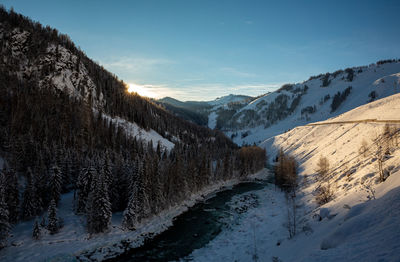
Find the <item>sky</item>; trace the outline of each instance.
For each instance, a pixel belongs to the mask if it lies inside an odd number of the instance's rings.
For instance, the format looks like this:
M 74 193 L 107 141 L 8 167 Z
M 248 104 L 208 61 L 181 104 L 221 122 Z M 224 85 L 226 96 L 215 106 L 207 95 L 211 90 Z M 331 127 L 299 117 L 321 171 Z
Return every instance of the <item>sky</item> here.
M 283 84 L 301 82 L 314 75 L 354 66 L 368 65 L 382 59 L 400 58 L 400 1 L 338 0 L 333 1 L 313 0 L 276 1 L 234 0 L 192 0 L 94 1 L 0 0 L 2 4 L 45 25 L 49 25 L 68 35 L 87 55 L 126 82 L 133 89 L 144 95 L 158 98 L 169 96 L 182 100 L 209 100 L 229 94 L 239 94 L 255 96 L 275 90 Z

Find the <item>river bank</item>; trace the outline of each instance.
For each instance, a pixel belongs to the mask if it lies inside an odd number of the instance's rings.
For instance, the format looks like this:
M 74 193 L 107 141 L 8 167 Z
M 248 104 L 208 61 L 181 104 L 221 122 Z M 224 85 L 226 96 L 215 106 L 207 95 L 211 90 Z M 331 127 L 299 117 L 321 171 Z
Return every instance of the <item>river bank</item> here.
M 204 201 L 214 196 L 217 192 L 228 189 L 243 181 L 237 179 L 219 183 L 206 188 L 201 194 L 192 195 L 189 199 L 180 205 L 163 212 L 157 216 L 147 220 L 135 231 L 125 231 L 120 227 L 122 219 L 122 212 L 113 214 L 111 230 L 108 233 L 91 236 L 88 234 L 84 225 L 85 217 L 74 214 L 73 209 L 73 192 L 62 195 L 58 211 L 58 215 L 64 219 L 64 226 L 57 235 L 49 235 L 46 229 L 42 229 L 40 240 L 32 240 L 32 231 L 34 220 L 26 221 L 17 224 L 12 230 L 9 240 L 9 246 L 0 251 L 0 261 L 4 262 L 29 261 L 100 261 L 110 257 L 114 257 L 122 253 L 127 249 L 137 247 L 143 244 L 144 240 L 152 237 L 168 229 L 173 223 L 174 218 L 183 213 L 198 202 Z M 264 179 L 268 177 L 268 170 L 264 169 L 256 174 L 249 176 L 249 180 Z

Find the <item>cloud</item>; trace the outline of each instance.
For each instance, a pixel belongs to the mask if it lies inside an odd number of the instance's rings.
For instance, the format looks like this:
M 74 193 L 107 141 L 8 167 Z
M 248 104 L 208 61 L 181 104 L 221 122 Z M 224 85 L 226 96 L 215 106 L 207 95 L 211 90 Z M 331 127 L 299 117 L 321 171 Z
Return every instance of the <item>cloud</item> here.
M 237 77 L 241 77 L 248 78 L 257 77 L 257 75 L 253 73 L 244 72 L 239 70 L 232 67 L 224 67 L 220 68 L 220 71 L 227 74 L 233 75 Z
M 132 73 L 136 73 L 147 72 L 155 69 L 156 67 L 170 65 L 175 63 L 175 61 L 167 59 L 162 58 L 158 58 L 138 57 L 133 56 L 129 57 L 113 57 L 100 62 L 103 66 L 111 71 L 117 72 L 120 71 L 128 71 Z
M 246 20 L 245 23 L 249 25 L 253 24 L 253 21 L 249 20 Z
M 218 97 L 225 96 L 231 94 L 255 96 L 261 95 L 278 89 L 282 85 L 281 83 L 265 84 L 243 84 L 237 85 L 233 84 L 213 83 L 200 84 L 187 86 L 173 86 L 166 84 L 151 84 L 135 83 L 129 82 L 129 84 L 137 85 L 141 87 L 140 92 L 143 95 L 147 95 L 157 99 L 169 96 L 183 101 L 208 101 L 213 100 Z
M 281 83 L 265 84 L 247 84 L 233 85 L 218 83 L 210 83 L 206 84 L 194 85 L 186 88 L 182 87 L 180 88 L 173 88 L 165 87 L 165 92 L 171 92 L 171 95 L 167 95 L 185 101 L 192 100 L 205 101 L 210 100 L 214 100 L 215 98 L 227 95 L 232 94 L 255 96 L 261 95 L 275 90 L 281 86 Z

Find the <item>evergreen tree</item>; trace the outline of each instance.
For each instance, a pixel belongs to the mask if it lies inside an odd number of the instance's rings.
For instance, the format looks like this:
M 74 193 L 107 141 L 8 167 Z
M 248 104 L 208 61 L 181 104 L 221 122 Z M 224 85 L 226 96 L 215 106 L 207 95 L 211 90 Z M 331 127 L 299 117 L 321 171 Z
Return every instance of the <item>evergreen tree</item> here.
M 1 173 L 0 176 L 0 249 L 1 249 L 7 246 L 7 239 L 9 235 L 10 228 L 7 205 L 5 201 L 5 181 L 4 177 Z
M 37 220 L 36 219 L 34 225 L 33 230 L 32 237 L 35 241 L 36 240 L 40 239 L 41 233 L 39 225 Z
M 136 215 L 139 210 L 137 199 L 135 199 L 135 195 L 136 194 L 132 193 L 128 203 L 128 205 L 124 212 L 123 211 L 123 216 L 122 227 L 129 230 L 134 230 L 137 223 L 138 223 L 138 219 L 137 215 Z
M 54 199 L 57 206 L 60 199 L 62 182 L 63 177 L 61 171 L 61 170 L 56 164 L 52 166 L 50 170 L 50 180 L 49 182 L 50 196 L 53 201 Z
M 5 182 L 5 199 L 9 213 L 9 219 L 10 223 L 16 223 L 18 219 L 19 198 L 18 183 L 18 179 L 16 174 L 14 170 L 10 169 L 6 168 L 8 169 L 3 170 Z
M 95 169 L 91 164 L 88 168 L 82 169 L 78 177 L 77 185 L 78 193 L 78 198 L 76 206 L 76 212 L 79 213 L 84 213 L 86 212 L 86 208 L 88 196 L 91 190 L 91 186 L 94 178 L 96 174 L 96 170 Z
M 26 185 L 23 196 L 22 209 L 22 219 L 27 220 L 33 217 L 37 214 L 38 206 L 37 208 L 36 197 L 36 192 L 34 184 L 33 175 L 30 168 L 28 168 L 26 176 L 27 176 L 27 180 Z
M 46 227 L 46 221 L 44 215 L 41 220 L 40 225 L 42 227 Z
M 54 234 L 58 233 L 59 229 L 59 221 L 57 216 L 57 212 L 56 201 L 53 199 L 50 203 L 48 210 L 48 222 L 47 229 L 49 230 L 50 234 Z
M 92 190 L 89 195 L 87 206 L 87 226 L 89 233 L 98 233 L 105 232 L 108 230 L 111 223 L 112 211 L 108 193 L 108 187 L 105 176 L 101 168 L 100 171 L 97 175 L 93 182 L 94 186 Z

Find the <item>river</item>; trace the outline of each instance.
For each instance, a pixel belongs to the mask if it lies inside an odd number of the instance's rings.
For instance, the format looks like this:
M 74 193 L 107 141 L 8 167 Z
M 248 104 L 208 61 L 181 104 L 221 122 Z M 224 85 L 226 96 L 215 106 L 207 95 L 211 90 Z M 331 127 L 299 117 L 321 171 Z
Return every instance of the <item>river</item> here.
M 240 216 L 249 208 L 256 207 L 258 203 L 257 196 L 250 191 L 259 190 L 266 186 L 267 182 L 244 182 L 224 191 L 219 192 L 214 196 L 202 202 L 196 204 L 187 211 L 174 219 L 172 226 L 165 231 L 151 239 L 148 240 L 140 247 L 132 249 L 118 257 L 111 260 L 115 262 L 152 261 L 171 261 L 182 260 L 190 261 L 190 258 L 185 258 L 193 252 L 193 250 L 201 248 L 216 237 L 219 233 L 240 220 Z

